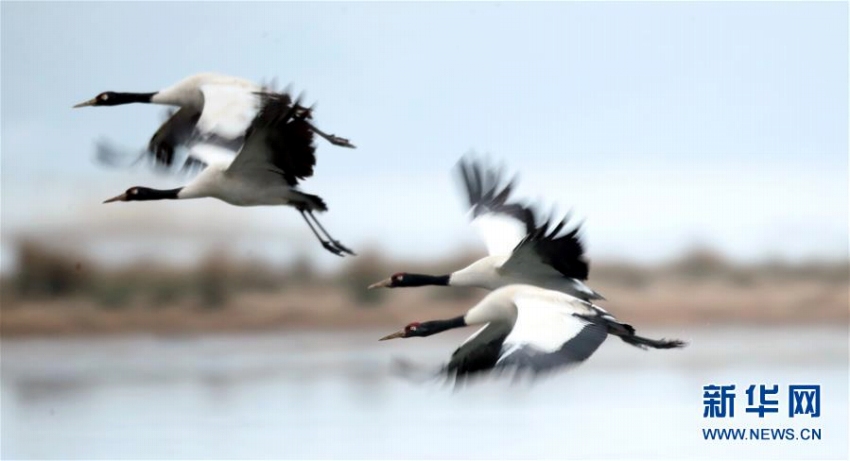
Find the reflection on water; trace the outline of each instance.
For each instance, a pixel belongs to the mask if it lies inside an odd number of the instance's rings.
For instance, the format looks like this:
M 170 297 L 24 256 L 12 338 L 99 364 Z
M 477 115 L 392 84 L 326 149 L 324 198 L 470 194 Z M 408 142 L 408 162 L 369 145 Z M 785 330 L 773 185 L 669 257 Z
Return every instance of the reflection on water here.
M 172 338 L 144 337 L 100 339 L 2 340 L 2 458 L 542 458 L 668 457 L 847 458 L 848 340 L 846 327 L 837 328 L 644 331 L 649 335 L 681 336 L 693 343 L 683 351 L 640 351 L 611 338 L 584 366 L 528 386 L 489 381 L 457 392 L 446 388 L 405 382 L 389 373 L 390 363 L 398 355 L 436 364 L 446 359 L 465 333 L 390 343 L 376 342 L 385 331 L 349 333 L 286 333 L 261 335 Z M 822 415 L 821 419 L 758 418 L 739 409 L 735 421 L 708 422 L 702 418 L 702 386 L 709 383 L 746 385 L 753 384 L 822 384 Z M 701 427 L 739 427 L 820 427 L 824 438 L 820 441 L 703 442 Z M 743 406 L 746 398 L 741 389 L 738 403 Z

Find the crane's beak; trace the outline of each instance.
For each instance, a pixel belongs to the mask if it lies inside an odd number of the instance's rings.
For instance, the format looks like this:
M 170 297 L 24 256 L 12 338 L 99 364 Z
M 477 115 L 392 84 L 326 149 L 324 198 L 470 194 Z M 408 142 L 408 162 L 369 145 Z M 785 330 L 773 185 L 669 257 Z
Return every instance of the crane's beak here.
M 72 108 L 78 108 L 90 106 L 94 106 L 97 102 L 97 98 L 93 98 L 84 102 L 82 102 L 73 106 Z
M 104 204 L 119 201 L 127 201 L 127 197 L 126 193 L 122 193 L 122 194 L 106 200 L 103 202 Z
M 386 336 L 378 340 L 380 341 L 391 340 L 389 339 L 404 338 L 405 336 L 405 330 L 402 330 Z
M 391 277 L 386 279 L 368 286 L 368 289 L 383 288 L 391 288 L 392 286 L 392 281 Z

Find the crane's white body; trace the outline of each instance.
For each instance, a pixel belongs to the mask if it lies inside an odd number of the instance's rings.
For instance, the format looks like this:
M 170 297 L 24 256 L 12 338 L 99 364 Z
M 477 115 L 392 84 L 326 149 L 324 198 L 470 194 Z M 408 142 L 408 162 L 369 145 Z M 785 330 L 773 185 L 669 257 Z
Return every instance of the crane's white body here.
M 207 198 L 215 198 L 236 206 L 259 206 L 288 205 L 300 197 L 295 188 L 291 187 L 280 181 L 263 185 L 250 175 L 235 174 L 228 171 L 229 163 L 221 162 L 209 165 L 178 193 L 178 199 Z
M 464 268 L 450 274 L 449 285 L 453 286 L 472 287 L 494 290 L 510 285 L 519 284 L 527 284 L 561 292 L 582 294 L 589 297 L 600 296 L 582 282 L 576 279 L 565 277 L 550 266 L 543 264 L 538 260 L 532 260 L 525 264 L 505 264 L 512 258 L 512 254 L 498 254 L 484 257 Z
M 239 153 L 243 160 L 233 167 L 238 154 L 230 149 L 207 143 L 199 143 L 190 148 L 189 155 L 207 165 L 197 176 L 178 193 L 178 199 L 207 198 L 215 198 L 236 206 L 286 205 L 299 196 L 297 189 L 282 182 L 279 176 L 270 171 L 271 166 L 261 162 L 253 168 L 245 168 L 244 165 L 252 163 L 244 161 L 245 157 L 264 157 L 260 151 L 264 147 L 259 143 L 250 143 L 245 145 Z
M 133 103 L 147 103 L 179 107 L 159 128 L 149 142 L 146 153 L 151 154 L 157 164 L 171 167 L 174 163 L 175 149 L 185 148 L 190 151 L 183 168 L 194 166 L 193 160 L 199 160 L 192 147 L 202 143 L 211 143 L 217 146 L 230 148 L 232 156 L 238 151 L 251 124 L 263 106 L 263 98 L 272 91 L 266 87 L 242 78 L 208 72 L 189 76 L 170 86 L 154 93 L 102 93 L 92 100 L 73 106 L 80 107 L 95 105 L 117 105 Z M 347 139 L 324 133 L 305 119 L 304 123 L 315 133 L 333 144 L 352 148 L 354 147 Z M 99 156 L 105 163 L 116 163 L 115 149 L 102 140 L 98 145 Z
M 608 335 L 608 323 L 620 324 L 613 317 L 601 308 L 567 294 L 534 286 L 516 284 L 494 290 L 468 311 L 463 317 L 466 325 L 484 325 L 459 346 L 445 370 L 454 370 L 460 375 L 482 369 L 490 368 L 537 374 L 566 366 L 575 365 L 585 360 L 604 342 Z M 480 368 L 473 361 L 478 361 L 491 364 Z
M 162 125 L 154 139 L 166 137 L 171 133 L 185 129 L 185 125 L 191 125 L 195 116 L 201 114 L 193 128 L 200 134 L 214 135 L 227 140 L 231 140 L 241 137 L 262 105 L 259 93 L 271 90 L 266 86 L 241 78 L 208 72 L 189 76 L 171 86 L 156 92 L 151 98 L 150 103 L 181 107 L 177 114 Z M 324 132 L 313 125 L 310 125 L 311 130 L 332 144 L 352 148 L 356 147 L 346 139 Z
M 604 309 L 564 293 L 524 284 L 513 284 L 494 290 L 468 311 L 464 318 L 468 325 L 495 323 L 503 324 L 512 330 L 505 342 L 516 342 L 535 345 L 544 350 L 551 350 L 571 337 L 561 326 L 564 320 L 572 320 L 568 323 L 580 326 L 588 322 L 569 319 L 573 315 L 594 316 L 603 316 L 614 319 Z
M 183 107 L 195 110 L 199 112 L 205 109 L 205 100 L 202 88 L 208 85 L 217 85 L 250 92 L 260 91 L 261 86 L 246 79 L 208 72 L 196 74 L 185 78 L 174 84 L 157 92 L 151 99 L 151 103 Z M 222 106 L 226 105 L 228 101 L 219 101 L 217 105 Z
M 204 140 L 204 135 L 199 136 L 199 141 L 190 147 L 189 155 L 207 166 L 188 184 L 177 195 L 177 199 L 185 199 L 211 197 L 236 206 L 260 206 L 291 205 L 305 200 L 305 194 L 301 193 L 296 186 L 289 185 L 283 181 L 276 167 L 268 161 L 270 155 L 266 137 L 258 132 L 254 136 L 249 136 L 238 152 Z M 225 116 L 221 118 L 221 125 L 232 125 L 232 120 Z M 212 93 L 214 104 L 219 93 Z
M 152 96 L 151 103 L 165 105 L 179 106 L 180 108 L 173 124 L 170 120 L 163 125 L 166 131 L 183 128 L 179 125 L 197 114 L 201 114 L 194 126 L 196 136 L 215 136 L 228 140 L 236 139 L 242 136 L 260 109 L 261 101 L 257 93 L 261 91 L 262 87 L 250 81 L 240 78 L 211 73 L 203 73 L 188 77 L 167 88 L 161 90 Z
M 381 340 L 403 337 L 429 336 L 449 329 L 475 325 L 484 325 L 463 342 L 452 355 L 450 361 L 435 373 L 426 372 L 425 378 L 446 377 L 460 381 L 483 372 L 512 373 L 516 377 L 522 374 L 536 375 L 581 363 L 589 358 L 611 334 L 619 337 L 625 342 L 639 348 L 667 349 L 684 347 L 685 343 L 679 340 L 655 340 L 636 335 L 633 327 L 619 321 L 601 307 L 568 294 L 531 285 L 515 284 L 495 289 L 459 318 L 410 324 L 401 331 L 385 337 Z M 415 367 L 405 366 L 405 371 L 415 371 Z

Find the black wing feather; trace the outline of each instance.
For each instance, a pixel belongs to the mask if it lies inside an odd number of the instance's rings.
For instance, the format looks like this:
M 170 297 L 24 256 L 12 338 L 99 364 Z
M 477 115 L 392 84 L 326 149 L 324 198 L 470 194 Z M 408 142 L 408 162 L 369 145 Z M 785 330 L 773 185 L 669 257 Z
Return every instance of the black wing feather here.
M 551 217 L 541 225 L 537 224 L 537 213 L 532 207 L 522 203 L 510 200 L 515 184 L 515 178 L 504 182 L 502 169 L 492 168 L 484 162 L 470 157 L 462 159 L 458 165 L 458 172 L 466 191 L 470 209 L 475 217 L 489 213 L 506 215 L 522 222 L 526 229 L 526 235 L 513 251 L 515 252 L 522 247 L 530 245 L 543 263 L 551 266 L 566 277 L 582 280 L 586 280 L 589 273 L 589 264 L 585 257 L 585 249 L 580 237 L 580 224 L 561 236 L 561 232 L 569 220 L 569 214 L 560 219 Z
M 580 235 L 580 224 L 565 234 L 560 234 L 569 219 L 569 215 L 561 218 L 551 230 L 553 220 L 558 218 L 551 218 L 526 236 L 517 246 L 514 252 L 525 246 L 531 246 L 544 264 L 551 266 L 566 277 L 582 280 L 587 280 L 589 273 L 589 263 L 585 257 L 585 250 Z
M 446 372 L 457 379 L 494 368 L 499 358 L 503 344 L 510 330 L 504 335 L 500 336 L 482 344 L 476 344 L 472 347 L 461 346 L 454 352 L 449 362 L 445 368 Z
M 498 366 L 502 369 L 514 369 L 520 371 L 529 371 L 536 374 L 552 371 L 558 368 L 578 364 L 588 359 L 606 339 L 609 334 L 604 324 L 591 322 L 586 325 L 577 335 L 567 341 L 557 350 L 553 352 L 545 352 L 528 345 L 522 347 L 505 356 L 503 360 Z
M 297 185 L 298 181 L 313 175 L 316 160 L 315 153 L 314 134 L 307 121 L 311 118 L 311 109 L 303 107 L 293 101 L 290 95 L 286 93 L 260 93 L 263 100 L 261 109 L 246 132 L 246 146 L 250 137 L 258 135 L 264 135 L 270 157 L 267 159 L 284 178 L 291 187 Z
M 152 157 L 156 165 L 168 167 L 172 167 L 175 159 L 175 149 L 180 146 L 185 144 L 192 138 L 197 121 L 200 119 L 201 113 L 184 108 L 168 113 L 168 118 L 151 138 L 148 145 L 148 152 Z M 189 161 L 187 161 L 184 167 L 189 167 Z
M 468 205 L 474 217 L 489 213 L 505 215 L 518 220 L 524 224 L 528 233 L 534 229 L 535 219 L 533 213 L 530 209 L 518 203 L 509 203 L 508 200 L 514 188 L 515 177 L 504 184 L 501 170 L 487 169 L 481 162 L 477 162 L 471 158 L 460 160 L 457 170 L 467 193 Z

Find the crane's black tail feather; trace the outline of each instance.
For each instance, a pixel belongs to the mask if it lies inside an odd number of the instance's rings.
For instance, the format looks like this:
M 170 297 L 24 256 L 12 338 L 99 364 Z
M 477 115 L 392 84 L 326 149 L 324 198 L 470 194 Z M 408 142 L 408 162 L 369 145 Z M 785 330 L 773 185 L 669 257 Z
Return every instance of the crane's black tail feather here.
M 685 347 L 687 343 L 677 339 L 663 339 L 657 340 L 643 337 L 635 334 L 635 330 L 630 324 L 621 323 L 609 315 L 606 319 L 606 324 L 609 334 L 617 336 L 626 343 L 642 349 L 646 349 L 650 348 L 657 349 L 668 349 Z
M 293 202 L 297 202 L 296 207 L 305 211 L 309 211 L 326 212 L 328 209 L 326 204 L 322 198 L 316 195 L 306 193 L 299 191 L 291 190 L 290 192 L 297 195 L 297 199 L 293 200 Z
M 652 348 L 657 349 L 666 349 L 681 348 L 687 345 L 687 343 L 683 341 L 675 339 L 662 339 L 658 340 L 647 338 L 632 334 L 633 335 L 620 336 L 620 339 L 629 344 L 642 349 Z

